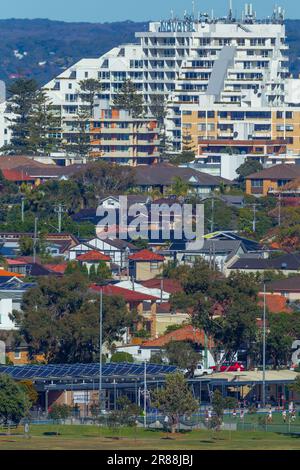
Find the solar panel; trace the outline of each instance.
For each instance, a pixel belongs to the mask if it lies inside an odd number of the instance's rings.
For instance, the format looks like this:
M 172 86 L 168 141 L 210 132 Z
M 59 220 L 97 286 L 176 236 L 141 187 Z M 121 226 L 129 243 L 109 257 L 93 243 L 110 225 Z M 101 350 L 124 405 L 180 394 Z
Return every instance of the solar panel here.
M 33 378 L 53 379 L 76 378 L 80 378 L 99 377 L 99 363 L 93 363 L 91 364 L 61 364 L 37 365 L 15 366 L 0 366 L 0 374 L 7 374 L 16 379 Z M 102 371 L 103 377 L 110 377 L 117 376 L 121 377 L 132 376 L 141 379 L 144 375 L 144 364 L 118 363 L 111 363 L 107 364 L 103 364 Z M 147 364 L 146 369 L 147 375 L 158 376 L 173 372 L 176 370 L 176 366 Z

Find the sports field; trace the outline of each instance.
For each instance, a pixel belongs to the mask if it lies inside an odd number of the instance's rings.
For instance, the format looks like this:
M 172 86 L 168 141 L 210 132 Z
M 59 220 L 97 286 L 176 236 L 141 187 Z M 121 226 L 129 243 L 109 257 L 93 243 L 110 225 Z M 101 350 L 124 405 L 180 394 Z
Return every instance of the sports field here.
M 0 450 L 113 450 L 140 450 L 144 449 L 153 450 L 251 450 L 300 450 L 300 435 L 288 435 L 277 433 L 257 431 L 238 431 L 234 432 L 224 431 L 218 433 L 211 431 L 195 431 L 177 434 L 172 436 L 159 431 L 127 428 L 115 431 L 94 426 L 62 426 L 50 425 L 44 426 L 40 425 L 30 427 L 30 438 L 24 438 L 22 430 L 12 431 L 12 435 L 0 435 Z M 44 435 L 50 432 L 59 432 L 61 435 Z

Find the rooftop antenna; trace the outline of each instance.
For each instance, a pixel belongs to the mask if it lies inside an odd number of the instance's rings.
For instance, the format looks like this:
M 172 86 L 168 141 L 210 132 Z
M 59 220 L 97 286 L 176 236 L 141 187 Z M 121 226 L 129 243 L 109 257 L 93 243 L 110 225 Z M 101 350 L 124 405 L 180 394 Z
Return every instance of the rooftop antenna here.
M 174 17 L 174 10 L 171 9 L 171 18 L 173 21 Z
M 195 19 L 195 2 L 196 1 L 192 0 L 192 11 L 193 19 Z
M 231 21 L 233 18 L 233 4 L 232 0 L 229 0 L 229 10 L 228 19 Z

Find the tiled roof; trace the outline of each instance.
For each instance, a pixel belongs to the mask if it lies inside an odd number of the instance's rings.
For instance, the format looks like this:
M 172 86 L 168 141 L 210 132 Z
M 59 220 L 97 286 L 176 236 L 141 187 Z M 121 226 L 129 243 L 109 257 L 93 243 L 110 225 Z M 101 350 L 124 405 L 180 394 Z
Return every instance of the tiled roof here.
M 297 276 L 293 277 L 287 277 L 289 278 L 273 281 L 267 284 L 266 288 L 267 292 L 300 292 L 300 276 Z
M 15 277 L 20 278 L 25 277 L 21 274 L 16 273 L 9 271 L 8 271 L 4 269 L 0 269 L 0 277 Z
M 226 184 L 231 184 L 233 183 L 220 177 L 214 176 L 189 168 L 178 167 L 174 165 L 164 163 L 162 164 L 157 164 L 149 166 L 139 166 L 135 168 L 135 181 L 137 185 L 145 186 L 154 185 L 172 185 L 174 182 L 174 178 L 179 177 L 184 181 L 188 183 L 193 179 L 192 183 L 201 186 L 211 186 L 215 187 L 220 185 L 222 182 Z
M 26 266 L 27 263 L 25 261 L 17 259 L 8 259 L 7 257 L 6 262 L 8 266 L 21 266 L 23 265 Z
M 51 165 L 46 165 L 42 163 L 38 162 L 27 156 L 0 156 L 0 170 L 1 170 L 13 169 L 21 166 L 34 167 L 36 168 L 39 167 L 41 168 L 48 167 Z
M 48 264 L 44 265 L 45 268 L 52 272 L 59 274 L 64 274 L 67 267 L 67 263 L 62 263 L 60 264 Z
M 298 165 L 290 164 L 277 164 L 273 166 L 262 170 L 256 173 L 254 173 L 246 177 L 246 179 L 271 179 L 292 180 L 300 177 L 300 168 Z
M 296 271 L 300 269 L 300 256 L 298 253 L 294 253 L 267 259 L 247 258 L 242 257 L 233 264 L 229 269 L 237 269 L 266 270 L 274 270 L 272 269 L 281 270 L 294 270 Z
M 96 285 L 92 285 L 91 288 L 93 291 L 100 292 L 102 289 L 103 295 L 114 296 L 119 296 L 123 297 L 126 302 L 134 302 L 153 301 L 157 301 L 158 299 L 157 297 L 151 296 L 147 294 L 122 288 L 114 285 L 110 285 L 100 286 Z
M 26 172 L 15 169 L 6 169 L 1 171 L 5 179 L 9 181 L 15 182 L 24 181 L 31 181 L 34 179 L 30 177 L 29 177 Z
M 166 345 L 172 341 L 190 341 L 198 344 L 205 345 L 204 331 L 194 328 L 190 324 L 184 327 L 164 335 L 156 339 L 147 341 L 142 344 L 142 347 L 146 348 L 155 347 L 162 347 Z
M 164 257 L 161 255 L 156 254 L 149 250 L 145 249 L 129 256 L 129 260 L 138 261 L 164 261 Z
M 80 261 L 104 261 L 111 261 L 111 258 L 108 256 L 98 251 L 94 250 L 93 250 L 84 254 L 77 256 L 77 260 Z
M 172 294 L 173 294 L 184 291 L 179 281 L 178 280 L 170 279 L 163 279 L 163 280 L 156 278 L 140 282 L 144 286 L 148 288 L 161 289 L 162 286 L 163 291 Z
M 271 313 L 290 313 L 293 311 L 288 306 L 287 302 L 287 298 L 285 296 L 278 294 L 266 294 L 266 305 L 268 309 Z M 259 304 L 262 308 L 263 304 L 263 294 L 259 293 Z

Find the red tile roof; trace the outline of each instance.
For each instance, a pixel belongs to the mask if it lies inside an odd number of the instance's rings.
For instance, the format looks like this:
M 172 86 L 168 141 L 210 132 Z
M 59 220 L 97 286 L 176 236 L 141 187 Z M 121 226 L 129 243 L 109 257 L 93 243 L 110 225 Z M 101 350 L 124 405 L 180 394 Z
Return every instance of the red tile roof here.
M 288 306 L 287 302 L 287 298 L 285 296 L 277 294 L 271 294 L 267 293 L 266 296 L 266 305 L 268 309 L 271 313 L 291 313 L 292 311 Z M 262 308 L 263 306 L 263 295 L 261 292 L 259 295 L 260 301 L 259 299 L 259 304 Z
M 123 297 L 126 302 L 134 302 L 153 301 L 157 301 L 158 299 L 157 297 L 151 296 L 144 293 L 138 292 L 112 285 L 99 286 L 94 284 L 91 287 L 92 291 L 100 292 L 102 289 L 103 295 L 114 296 L 119 296 Z
M 45 268 L 52 272 L 59 274 L 64 274 L 66 270 L 67 266 L 67 263 L 63 263 L 59 264 L 48 264 L 44 265 Z
M 98 251 L 94 250 L 93 250 L 84 254 L 77 256 L 77 260 L 80 261 L 104 261 L 111 261 L 111 258 L 108 256 Z
M 0 276 L 3 277 L 16 277 L 20 278 L 24 277 L 24 275 L 17 273 L 16 273 L 9 271 L 6 270 L 1 268 L 0 271 Z
M 145 249 L 131 255 L 128 257 L 130 260 L 137 261 L 164 261 L 164 256 L 154 253 L 152 251 Z
M 22 265 L 26 266 L 28 264 L 25 261 L 16 259 L 8 259 L 7 257 L 6 261 L 8 266 L 22 266 Z
M 14 182 L 23 181 L 32 181 L 35 179 L 30 177 L 24 172 L 13 169 L 5 169 L 3 170 L 2 171 L 3 175 L 6 180 Z
M 156 278 L 145 281 L 141 282 L 142 285 L 148 288 L 160 289 L 162 285 L 162 287 L 164 292 L 171 293 L 169 294 L 174 294 L 179 292 L 183 292 L 183 288 L 178 280 L 170 279 L 163 279 L 163 283 L 161 279 Z
M 179 329 L 161 336 L 156 339 L 147 341 L 142 344 L 142 347 L 162 347 L 166 345 L 172 341 L 190 341 L 199 344 L 204 345 L 205 343 L 204 331 L 194 328 L 190 324 Z

